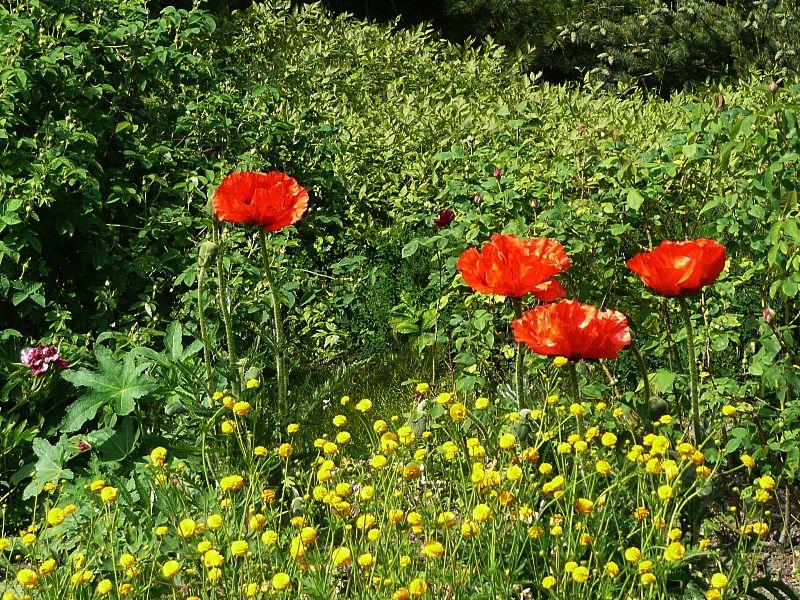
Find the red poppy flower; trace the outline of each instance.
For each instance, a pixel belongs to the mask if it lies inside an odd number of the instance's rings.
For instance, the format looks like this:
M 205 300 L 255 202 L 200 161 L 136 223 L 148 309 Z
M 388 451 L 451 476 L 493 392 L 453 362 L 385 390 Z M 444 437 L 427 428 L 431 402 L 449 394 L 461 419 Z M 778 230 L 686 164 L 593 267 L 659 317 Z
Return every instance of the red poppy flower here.
M 541 305 L 527 312 L 511 323 L 516 341 L 526 343 L 534 353 L 551 356 L 562 356 L 572 360 L 589 359 L 616 358 L 619 352 L 630 344 L 631 336 L 626 317 L 622 313 L 611 310 L 601 311 L 592 306 L 571 300 L 564 300 L 551 304 Z
M 565 292 L 561 284 L 554 280 L 553 276 L 569 267 L 571 263 L 562 246 L 558 241 L 548 238 L 521 239 L 514 235 L 494 235 L 489 243 L 485 244 L 480 252 L 475 248 L 468 249 L 460 256 L 457 266 L 467 284 L 478 292 L 518 298 L 532 292 L 543 301 L 550 301 L 564 296 Z
M 263 173 L 242 171 L 230 174 L 222 182 L 216 191 L 212 201 L 215 212 L 220 220 L 236 223 L 244 223 L 256 225 L 271 232 L 287 227 L 298 221 L 307 208 L 308 193 L 296 180 L 284 173 L 277 172 Z
M 726 248 L 712 239 L 701 238 L 696 240 L 676 242 L 664 241 L 659 246 L 650 252 L 637 254 L 627 262 L 627 266 L 641 277 L 644 284 L 662 296 L 671 297 L 695 293 L 706 286 L 714 283 L 725 266 L 726 258 Z

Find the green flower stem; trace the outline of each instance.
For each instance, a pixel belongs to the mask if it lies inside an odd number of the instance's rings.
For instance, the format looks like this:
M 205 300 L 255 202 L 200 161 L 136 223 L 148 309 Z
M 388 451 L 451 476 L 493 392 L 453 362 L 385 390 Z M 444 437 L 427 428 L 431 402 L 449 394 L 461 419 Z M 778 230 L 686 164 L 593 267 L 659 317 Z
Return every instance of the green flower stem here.
M 223 257 L 223 247 L 221 241 L 221 233 L 219 229 L 219 223 L 214 222 L 214 233 L 215 241 L 219 246 L 219 250 L 216 257 L 219 284 L 218 289 L 219 301 L 225 329 L 231 373 L 233 377 L 232 385 L 237 396 L 241 394 L 241 384 L 238 372 L 237 357 L 232 328 L 230 311 L 227 299 L 227 282 L 225 272 Z
M 579 381 L 576 364 L 574 361 L 570 360 L 567 365 L 571 385 L 572 399 L 576 404 L 580 404 L 581 400 Z M 578 429 L 578 434 L 583 436 L 583 425 L 581 417 L 577 417 Z
M 693 424 L 695 436 L 695 445 L 700 448 L 704 438 L 699 410 L 699 375 L 695 349 L 694 334 L 690 315 L 686 301 L 684 297 L 679 296 L 678 301 L 680 312 L 683 319 L 687 338 L 687 349 L 690 375 L 691 385 L 691 403 Z
M 637 411 L 643 423 L 650 421 L 647 413 L 652 395 L 647 368 L 646 364 L 635 340 L 631 341 L 630 348 L 633 353 L 639 370 L 643 385 L 643 402 L 641 406 Z
M 524 368 L 525 346 L 523 342 L 517 342 L 517 347 L 515 371 L 515 390 L 517 398 L 517 408 L 522 408 L 524 401 Z M 512 304 L 516 318 L 522 318 L 522 298 L 511 298 Z
M 206 370 L 206 380 L 209 391 L 212 389 L 212 377 L 211 350 L 207 330 L 204 308 L 204 301 L 203 297 L 206 267 L 201 265 L 198 272 L 197 287 L 198 314 L 200 330 L 204 353 L 204 359 Z
M 264 265 L 264 276 L 270 291 L 272 300 L 275 325 L 276 347 L 275 357 L 276 365 L 276 375 L 278 387 L 278 405 L 282 413 L 282 418 L 288 414 L 287 397 L 287 386 L 283 355 L 285 346 L 283 325 L 281 311 L 281 299 L 276 285 L 272 276 L 270 261 L 266 240 L 266 233 L 262 229 L 259 233 L 259 239 Z

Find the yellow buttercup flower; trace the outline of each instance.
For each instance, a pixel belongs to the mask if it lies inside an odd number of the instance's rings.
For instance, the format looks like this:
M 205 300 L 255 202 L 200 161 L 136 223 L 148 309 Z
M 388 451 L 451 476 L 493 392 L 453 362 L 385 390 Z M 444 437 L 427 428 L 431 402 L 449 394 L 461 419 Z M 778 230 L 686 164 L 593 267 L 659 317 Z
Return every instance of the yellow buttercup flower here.
M 101 499 L 106 503 L 113 503 L 117 498 L 118 492 L 117 488 L 108 486 L 110 487 L 105 487 L 100 491 Z
M 174 560 L 170 560 L 162 566 L 162 575 L 167 579 L 172 579 L 181 571 L 181 564 Z
M 112 591 L 113 587 L 113 583 L 108 579 L 103 579 L 97 584 L 96 591 L 99 596 L 104 596 L 108 594 Z
M 727 576 L 719 572 L 712 575 L 711 580 L 711 586 L 715 589 L 723 589 L 727 586 L 729 582 Z
M 36 586 L 38 582 L 38 575 L 32 569 L 23 568 L 18 571 L 16 578 L 17 582 L 24 587 L 28 588 L 32 588 Z
M 291 584 L 291 579 L 289 575 L 283 572 L 280 572 L 275 574 L 272 578 L 270 583 L 272 588 L 278 591 L 282 591 L 287 589 Z
M 246 541 L 242 540 L 237 540 L 231 543 L 230 548 L 231 555 L 235 557 L 241 557 L 247 555 L 249 551 L 249 545 Z
M 65 512 L 60 508 L 51 508 L 47 513 L 46 518 L 48 524 L 52 526 L 56 526 L 62 524 L 65 518 Z
M 332 552 L 331 559 L 334 565 L 340 568 L 350 564 L 352 561 L 352 555 L 350 549 L 346 547 L 342 546 L 337 548 Z
M 552 588 L 556 585 L 556 581 L 555 577 L 551 576 L 548 576 L 544 577 L 541 584 L 544 589 L 548 590 Z

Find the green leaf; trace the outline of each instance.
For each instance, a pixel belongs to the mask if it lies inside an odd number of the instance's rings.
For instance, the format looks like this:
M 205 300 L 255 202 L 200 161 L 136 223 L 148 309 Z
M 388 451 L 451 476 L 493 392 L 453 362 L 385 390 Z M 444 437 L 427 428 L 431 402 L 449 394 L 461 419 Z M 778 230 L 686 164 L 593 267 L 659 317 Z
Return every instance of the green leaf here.
M 137 351 L 128 352 L 122 362 L 115 360 L 109 351 L 100 347 L 96 353 L 98 364 L 98 371 L 83 369 L 65 372 L 62 377 L 77 387 L 87 388 L 86 393 L 67 409 L 67 413 L 62 425 L 67 432 L 77 431 L 85 422 L 94 418 L 100 409 L 107 406 L 117 415 L 124 416 L 131 413 L 135 407 L 135 401 L 150 392 L 154 387 L 150 379 L 143 374 L 148 365 L 136 363 Z
M 62 437 L 54 447 L 46 439 L 38 438 L 33 441 L 32 448 L 37 460 L 34 467 L 35 471 L 33 479 L 23 492 L 23 500 L 28 499 L 40 493 L 48 482 L 57 482 L 63 479 L 69 480 L 73 478 L 73 474 L 71 470 L 64 468 L 64 463 L 67 459 L 66 452 L 66 437 Z
M 135 449 L 139 436 L 139 432 L 135 425 L 133 418 L 129 418 L 123 420 L 121 425 L 117 432 L 98 448 L 104 460 L 109 461 L 119 461 L 125 458 Z
M 627 194 L 626 203 L 631 210 L 638 211 L 644 201 L 643 197 L 638 190 L 634 189 L 629 189 Z
M 182 327 L 179 321 L 174 321 L 168 326 L 165 337 L 165 347 L 169 355 L 173 361 L 177 361 L 181 359 L 183 355 L 182 334 Z
M 413 255 L 417 250 L 419 246 L 419 240 L 414 239 L 403 247 L 401 254 L 402 258 L 407 258 Z

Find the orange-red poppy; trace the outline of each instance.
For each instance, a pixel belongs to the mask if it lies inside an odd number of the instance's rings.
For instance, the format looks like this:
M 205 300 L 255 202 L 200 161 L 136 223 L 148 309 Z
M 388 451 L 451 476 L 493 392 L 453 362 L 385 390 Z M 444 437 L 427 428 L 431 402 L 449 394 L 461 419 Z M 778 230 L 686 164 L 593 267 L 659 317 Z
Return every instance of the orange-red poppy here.
M 524 313 L 522 317 L 513 321 L 512 325 L 516 341 L 526 343 L 534 353 L 551 356 L 562 356 L 572 360 L 589 359 L 616 358 L 619 352 L 630 344 L 631 336 L 626 317 L 622 313 L 611 310 L 600 311 L 595 307 L 571 300 L 563 300 L 555 303 L 541 305 Z
M 468 249 L 460 256 L 457 267 L 466 283 L 476 291 L 487 294 L 496 294 L 514 298 L 519 298 L 529 293 L 533 293 L 543 301 L 552 301 L 565 295 L 564 288 L 552 277 L 570 266 L 571 262 L 558 241 L 548 238 L 523 239 L 511 234 L 496 234 L 480 251 L 475 248 Z
M 701 238 L 695 240 L 674 242 L 670 241 L 663 241 L 660 246 L 649 252 L 637 254 L 627 262 L 627 266 L 641 277 L 644 284 L 662 296 L 671 297 L 695 293 L 706 286 L 714 283 L 725 266 L 726 258 L 726 248 L 712 239 Z
M 263 173 L 243 171 L 230 174 L 222 182 L 215 193 L 212 202 L 217 217 L 223 221 L 256 225 L 271 232 L 277 231 L 296 223 L 307 209 L 308 193 L 295 179 L 284 173 L 278 172 Z

